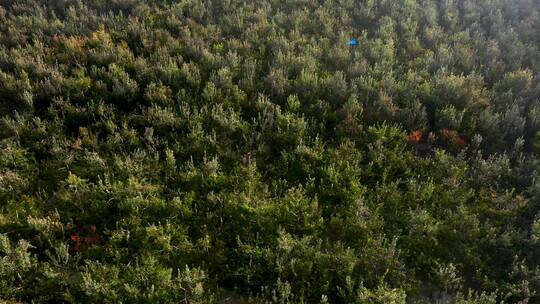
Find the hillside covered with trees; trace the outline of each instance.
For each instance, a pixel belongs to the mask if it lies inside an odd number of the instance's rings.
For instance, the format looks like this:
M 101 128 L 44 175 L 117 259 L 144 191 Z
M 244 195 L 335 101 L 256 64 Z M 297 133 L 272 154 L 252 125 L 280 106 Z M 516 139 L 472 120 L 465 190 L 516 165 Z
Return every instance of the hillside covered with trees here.
M 0 0 L 0 300 L 9 303 L 457 303 L 540 303 L 540 34 L 540 2 L 536 0 L 104 0 Z

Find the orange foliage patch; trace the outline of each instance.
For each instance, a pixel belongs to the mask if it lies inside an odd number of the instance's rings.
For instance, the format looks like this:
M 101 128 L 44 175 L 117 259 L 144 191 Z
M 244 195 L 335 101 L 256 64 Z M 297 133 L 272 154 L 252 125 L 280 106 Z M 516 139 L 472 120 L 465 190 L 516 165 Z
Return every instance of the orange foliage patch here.
M 71 241 L 73 242 L 72 247 L 73 251 L 79 251 L 82 249 L 98 245 L 100 244 L 102 240 L 101 236 L 97 233 L 97 229 L 95 225 L 91 225 L 89 229 L 83 229 L 80 225 L 76 231 L 71 233 L 70 237 Z
M 456 145 L 460 148 L 463 149 L 467 144 L 466 140 L 461 137 L 458 137 L 455 141 Z
M 81 240 L 79 235 L 77 234 L 79 233 L 75 233 L 71 235 L 71 239 L 74 243 L 73 246 L 74 250 L 78 251 L 80 249 L 81 245 Z
M 415 131 L 411 131 L 408 136 L 408 138 L 409 142 L 419 142 L 421 140 L 422 136 L 422 132 L 417 130 Z
M 72 145 L 72 148 L 78 150 L 80 150 L 82 145 L 82 140 L 79 138 L 78 137 Z

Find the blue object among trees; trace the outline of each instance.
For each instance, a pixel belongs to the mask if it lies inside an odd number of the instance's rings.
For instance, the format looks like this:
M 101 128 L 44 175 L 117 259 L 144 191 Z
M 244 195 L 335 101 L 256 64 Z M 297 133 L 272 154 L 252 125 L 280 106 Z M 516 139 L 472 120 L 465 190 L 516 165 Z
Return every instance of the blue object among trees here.
M 354 46 L 358 45 L 358 40 L 354 38 L 352 38 L 348 40 L 347 44 L 350 46 Z

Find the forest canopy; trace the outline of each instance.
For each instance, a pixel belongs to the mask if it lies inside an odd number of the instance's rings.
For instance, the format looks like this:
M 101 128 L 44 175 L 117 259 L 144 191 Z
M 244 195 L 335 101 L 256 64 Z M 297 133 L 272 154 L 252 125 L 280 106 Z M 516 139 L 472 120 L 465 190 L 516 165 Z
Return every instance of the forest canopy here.
M 126 0 L 0 0 L 0 301 L 15 303 L 452 303 L 535 303 L 540 300 L 540 3 L 535 0 Z

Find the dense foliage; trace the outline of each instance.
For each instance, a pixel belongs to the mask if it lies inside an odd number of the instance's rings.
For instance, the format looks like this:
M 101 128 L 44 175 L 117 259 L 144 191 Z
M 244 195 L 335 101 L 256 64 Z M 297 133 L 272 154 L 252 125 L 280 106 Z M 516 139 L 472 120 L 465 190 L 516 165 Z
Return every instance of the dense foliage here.
M 278 303 L 532 303 L 540 291 L 540 139 L 540 3 L 535 0 L 191 0 L 166 1 L 116 0 L 0 0 L 0 299 L 8 302 L 163 303 L 271 302 Z M 357 47 L 346 44 L 353 37 L 359 41 Z

